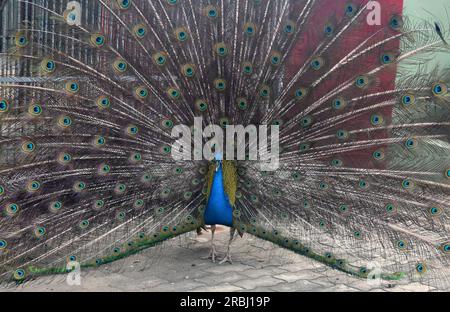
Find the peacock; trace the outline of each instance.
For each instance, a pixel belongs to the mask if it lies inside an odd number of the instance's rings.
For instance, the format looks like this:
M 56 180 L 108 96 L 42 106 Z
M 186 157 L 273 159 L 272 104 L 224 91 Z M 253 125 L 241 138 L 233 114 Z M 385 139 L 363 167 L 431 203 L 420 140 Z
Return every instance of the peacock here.
M 0 58 L 0 282 L 10 284 L 23 283 L 39 276 L 70 272 L 76 262 L 83 268 L 94 268 L 137 253 L 175 237 L 208 228 L 214 238 L 216 225 L 231 227 L 226 257 L 219 259 L 213 239 L 209 259 L 232 263 L 232 242 L 235 236 L 252 235 L 360 278 L 420 281 L 445 290 L 450 286 L 450 71 L 435 55 L 450 53 L 450 22 L 433 17 L 412 18 L 403 12 L 403 0 L 84 0 L 1 0 Z M 236 125 L 270 128 L 271 151 L 279 157 L 275 168 L 261 166 L 267 159 L 252 157 L 251 150 L 264 143 L 227 137 L 223 141 L 237 152 L 238 143 L 245 146 L 244 158 L 231 157 L 211 136 Z M 179 150 L 175 129 L 186 131 L 188 140 L 196 136 L 210 157 L 194 146 L 191 159 L 176 157 L 181 151 L 190 151 L 190 143 Z M 200 120 L 200 135 L 194 120 Z M 209 135 L 203 130 L 212 125 Z

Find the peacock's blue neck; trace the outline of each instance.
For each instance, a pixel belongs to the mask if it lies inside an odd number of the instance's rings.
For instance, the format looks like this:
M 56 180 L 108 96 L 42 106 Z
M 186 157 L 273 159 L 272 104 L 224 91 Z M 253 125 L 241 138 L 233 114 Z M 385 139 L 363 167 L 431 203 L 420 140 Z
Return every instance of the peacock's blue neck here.
M 233 209 L 230 203 L 228 196 L 225 191 L 224 186 L 223 177 L 222 162 L 218 160 L 216 170 L 214 174 L 209 197 L 207 205 L 204 216 L 205 224 L 210 225 L 216 225 L 216 224 L 228 226 L 232 226 L 233 220 Z

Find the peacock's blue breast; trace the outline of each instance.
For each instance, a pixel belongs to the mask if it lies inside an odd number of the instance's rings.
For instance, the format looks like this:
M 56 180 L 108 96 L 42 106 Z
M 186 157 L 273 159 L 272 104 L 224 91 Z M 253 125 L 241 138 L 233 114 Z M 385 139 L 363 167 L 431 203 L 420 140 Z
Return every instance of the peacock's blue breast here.
M 211 192 L 209 198 L 204 217 L 205 224 L 210 225 L 216 225 L 216 224 L 228 226 L 232 226 L 233 220 L 233 209 L 231 205 L 228 197 L 225 191 L 223 181 L 223 175 L 222 166 L 220 165 L 217 171 L 214 176 L 211 188 Z

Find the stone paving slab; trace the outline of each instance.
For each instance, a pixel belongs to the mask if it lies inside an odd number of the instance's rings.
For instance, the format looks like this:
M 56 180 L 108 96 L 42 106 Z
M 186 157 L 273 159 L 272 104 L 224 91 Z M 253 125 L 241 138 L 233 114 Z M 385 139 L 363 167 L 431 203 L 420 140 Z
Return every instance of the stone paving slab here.
M 433 291 L 434 289 L 418 283 L 406 284 L 391 282 L 383 282 L 376 285 L 370 284 L 366 281 L 335 270 L 315 261 L 256 238 L 247 236 L 235 239 L 232 246 L 232 254 L 233 264 L 220 264 L 201 259 L 209 254 L 210 232 L 199 235 L 193 233 L 174 239 L 157 247 L 101 267 L 82 271 L 80 286 L 69 286 L 64 275 L 44 277 L 16 288 L 0 289 L 0 291 L 22 291 L 26 292 L 41 291 L 102 291 L 111 292 L 134 291 L 150 291 L 154 292 L 167 291 L 212 292 L 257 292 L 300 291 L 304 292 L 319 291 L 347 292 L 358 291 Z M 216 237 L 216 245 L 220 259 L 225 255 L 229 232 L 224 228 L 219 228 Z

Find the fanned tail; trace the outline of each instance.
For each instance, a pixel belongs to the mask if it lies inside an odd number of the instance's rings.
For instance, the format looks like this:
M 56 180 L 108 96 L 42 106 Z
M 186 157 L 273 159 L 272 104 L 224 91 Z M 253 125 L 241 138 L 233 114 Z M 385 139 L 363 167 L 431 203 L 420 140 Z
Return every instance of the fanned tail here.
M 172 158 L 172 128 L 177 125 L 193 126 L 195 117 L 203 117 L 203 125 L 218 124 L 224 128 L 230 125 L 271 124 L 280 126 L 280 170 L 263 172 L 258 161 L 235 161 L 238 182 L 233 216 L 235 228 L 301 253 L 339 269 L 363 277 L 372 277 L 374 267 L 381 267 L 381 277 L 392 280 L 406 276 L 448 288 L 450 168 L 449 148 L 450 107 L 450 77 L 443 66 L 427 67 L 436 52 L 448 53 L 448 22 L 411 20 L 402 14 L 403 1 L 391 1 L 382 8 L 380 26 L 371 19 L 372 1 L 360 0 L 279 0 L 207 1 L 85 0 L 79 26 L 67 1 L 17 1 L 10 6 L 20 6 L 37 14 L 21 16 L 21 26 L 14 26 L 0 55 L 2 75 L 0 94 L 1 145 L 0 156 L 0 201 L 4 214 L 0 219 L 0 273 L 3 279 L 25 280 L 38 274 L 67 271 L 66 262 L 78 261 L 85 266 L 95 266 L 118 259 L 202 226 L 209 181 L 207 160 L 177 161 Z M 425 64 L 412 73 L 412 64 Z

